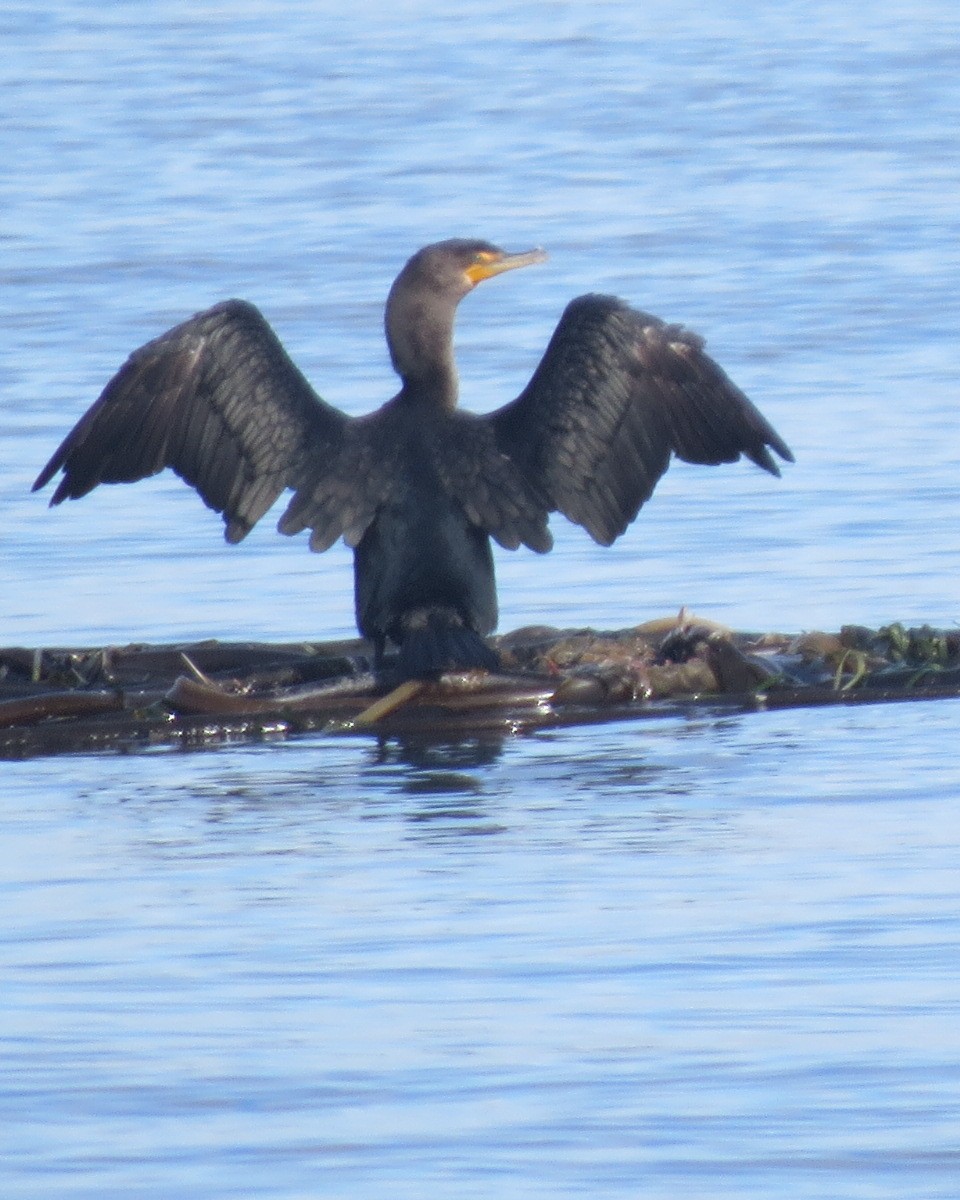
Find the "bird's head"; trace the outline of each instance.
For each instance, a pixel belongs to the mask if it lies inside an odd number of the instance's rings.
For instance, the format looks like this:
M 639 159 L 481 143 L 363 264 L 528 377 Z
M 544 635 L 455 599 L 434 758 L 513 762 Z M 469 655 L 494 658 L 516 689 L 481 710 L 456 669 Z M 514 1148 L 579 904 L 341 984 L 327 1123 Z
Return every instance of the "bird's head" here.
M 449 239 L 423 248 L 411 257 L 395 280 L 388 297 L 385 318 L 387 339 L 394 366 L 405 382 L 434 376 L 439 369 L 448 374 L 452 371 L 452 330 L 454 314 L 461 299 L 481 281 L 504 272 L 544 261 L 547 257 L 544 251 L 535 249 L 519 253 L 508 253 L 486 241 L 474 239 Z
M 414 292 L 443 299 L 454 306 L 481 281 L 504 272 L 544 261 L 548 255 L 540 248 L 518 253 L 508 253 L 484 240 L 455 238 L 430 245 L 420 250 L 409 259 L 397 278 L 391 291 L 391 296 L 398 292 Z

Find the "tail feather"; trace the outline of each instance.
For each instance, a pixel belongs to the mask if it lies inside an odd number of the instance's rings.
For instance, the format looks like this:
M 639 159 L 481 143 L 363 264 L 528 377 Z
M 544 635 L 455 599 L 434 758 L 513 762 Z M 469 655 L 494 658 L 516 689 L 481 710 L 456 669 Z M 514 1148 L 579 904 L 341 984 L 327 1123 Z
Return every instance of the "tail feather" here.
M 418 610 L 404 617 L 396 665 L 403 678 L 432 678 L 445 671 L 481 669 L 495 672 L 501 668 L 499 658 L 476 631 L 464 624 L 459 614 L 447 609 Z

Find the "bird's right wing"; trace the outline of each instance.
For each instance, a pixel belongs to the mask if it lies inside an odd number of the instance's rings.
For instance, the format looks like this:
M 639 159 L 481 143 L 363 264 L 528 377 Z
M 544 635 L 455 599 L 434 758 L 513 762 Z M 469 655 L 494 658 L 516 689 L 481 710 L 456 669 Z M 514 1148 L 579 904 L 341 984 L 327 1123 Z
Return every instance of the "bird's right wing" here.
M 271 327 L 255 305 L 232 299 L 200 313 L 135 351 L 68 435 L 37 478 L 33 490 L 43 487 L 61 468 L 63 472 L 50 504 L 84 496 L 100 483 L 133 482 L 170 467 L 197 490 L 208 506 L 224 515 L 226 540 L 239 542 L 286 488 L 298 488 L 306 477 L 307 462 L 331 461 L 339 452 L 350 419 L 320 399 L 287 354 Z

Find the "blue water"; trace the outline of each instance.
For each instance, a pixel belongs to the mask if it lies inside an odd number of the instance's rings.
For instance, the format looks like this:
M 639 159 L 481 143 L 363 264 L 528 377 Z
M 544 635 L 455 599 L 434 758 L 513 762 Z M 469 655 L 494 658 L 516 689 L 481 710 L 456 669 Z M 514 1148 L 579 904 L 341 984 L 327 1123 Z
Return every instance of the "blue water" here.
M 530 622 L 617 627 L 687 607 L 740 628 L 795 630 L 894 620 L 954 626 L 960 539 L 960 440 L 955 436 L 960 350 L 960 14 L 951 3 L 654 3 L 408 3 L 349 12 L 325 3 L 6 6 L 0 14 L 0 472 L 2 644 L 73 644 L 198 637 L 326 638 L 353 633 L 349 555 L 339 546 L 320 558 L 263 522 L 240 548 L 224 546 L 219 520 L 173 477 L 109 490 L 51 512 L 28 487 L 55 445 L 131 349 L 193 311 L 232 294 L 256 301 L 325 398 L 358 414 L 394 390 L 379 321 L 388 284 L 414 248 L 461 233 L 551 252 L 547 265 L 487 283 L 462 304 L 457 340 L 465 407 L 488 410 L 520 391 L 568 298 L 598 289 L 695 328 L 795 450 L 780 482 L 749 467 L 673 467 L 632 529 L 609 551 L 558 520 L 553 555 L 498 554 L 502 630 Z M 4 1197 L 694 1197 L 955 1198 L 960 1170 L 959 708 L 948 704 L 732 716 L 713 713 L 447 746 L 320 736 L 221 749 L 6 763 L 0 772 L 0 1179 Z

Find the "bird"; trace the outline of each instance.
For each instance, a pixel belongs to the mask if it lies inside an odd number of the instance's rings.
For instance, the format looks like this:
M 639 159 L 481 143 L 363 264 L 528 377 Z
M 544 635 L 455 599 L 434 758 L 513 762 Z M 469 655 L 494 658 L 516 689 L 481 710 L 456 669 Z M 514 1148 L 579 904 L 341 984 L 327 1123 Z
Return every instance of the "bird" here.
M 286 536 L 309 530 L 309 549 L 321 553 L 341 538 L 353 550 L 356 621 L 360 634 L 372 644 L 375 671 L 395 670 L 400 678 L 428 679 L 448 670 L 498 670 L 501 661 L 485 639 L 497 627 L 498 611 L 491 538 L 507 549 L 551 550 L 549 515 L 559 511 L 604 547 L 613 543 L 636 517 L 674 456 L 698 464 L 732 463 L 743 455 L 775 477 L 781 472 L 770 450 L 789 463 L 794 457 L 780 435 L 710 356 L 701 337 L 606 294 L 582 294 L 567 305 L 534 372 L 517 398 L 484 415 L 458 409 L 458 379 L 453 350 L 454 319 L 460 301 L 483 280 L 546 260 L 543 249 L 509 253 L 485 240 L 456 237 L 426 246 L 407 260 L 388 293 L 384 319 L 387 346 L 401 389 L 378 410 L 352 418 L 322 399 L 297 367 L 261 311 L 249 301 L 231 298 L 200 312 L 135 350 L 64 439 L 33 483 L 36 492 L 62 471 L 49 505 L 82 497 L 101 483 L 134 482 L 171 467 L 224 521 L 226 542 L 239 543 L 285 490 L 293 493 L 277 527 Z

